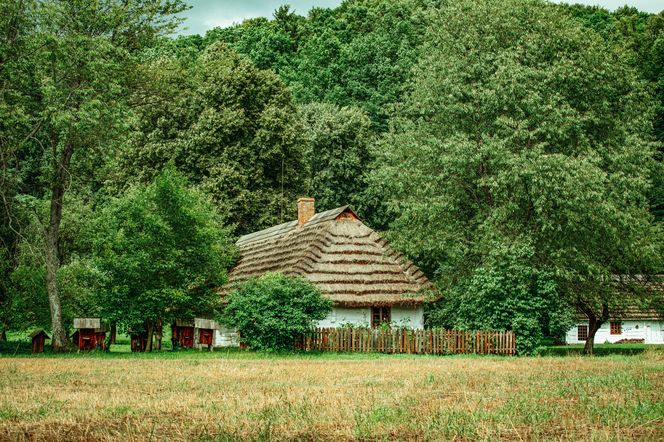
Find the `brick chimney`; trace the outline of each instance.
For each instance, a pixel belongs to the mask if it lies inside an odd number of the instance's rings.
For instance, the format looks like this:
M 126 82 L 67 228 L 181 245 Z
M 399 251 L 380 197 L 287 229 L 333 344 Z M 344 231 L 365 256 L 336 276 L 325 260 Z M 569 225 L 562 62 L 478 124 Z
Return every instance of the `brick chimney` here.
M 302 197 L 297 200 L 298 210 L 298 226 L 302 226 L 308 222 L 315 214 L 315 199 L 307 197 Z

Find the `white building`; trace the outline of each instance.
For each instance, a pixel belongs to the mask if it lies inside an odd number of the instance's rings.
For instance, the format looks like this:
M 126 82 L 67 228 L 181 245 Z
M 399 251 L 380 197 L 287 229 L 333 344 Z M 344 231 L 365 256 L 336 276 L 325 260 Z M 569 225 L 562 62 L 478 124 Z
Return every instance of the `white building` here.
M 614 318 L 604 323 L 596 333 L 594 341 L 596 344 L 607 343 L 614 343 L 627 341 L 632 342 L 641 341 L 646 344 L 664 344 L 664 319 L 653 310 L 641 310 L 631 309 L 630 311 L 622 315 L 622 318 Z M 568 331 L 565 338 L 566 344 L 580 344 L 585 343 L 588 332 L 588 320 L 580 320 L 577 324 Z
M 392 249 L 386 241 L 370 228 L 364 224 L 353 210 L 346 206 L 315 214 L 313 198 L 299 198 L 298 203 L 298 219 L 241 237 L 236 243 L 240 251 L 240 260 L 230 272 L 228 284 L 222 288 L 222 294 L 228 293 L 235 285 L 268 272 L 280 272 L 285 274 L 302 276 L 318 287 L 324 296 L 333 301 L 333 308 L 328 317 L 318 323 L 318 327 L 339 327 L 348 325 L 376 327 L 385 322 L 417 329 L 424 328 L 423 305 L 432 286 L 425 276 L 414 264 Z M 229 339 L 228 331 L 216 333 L 219 342 Z

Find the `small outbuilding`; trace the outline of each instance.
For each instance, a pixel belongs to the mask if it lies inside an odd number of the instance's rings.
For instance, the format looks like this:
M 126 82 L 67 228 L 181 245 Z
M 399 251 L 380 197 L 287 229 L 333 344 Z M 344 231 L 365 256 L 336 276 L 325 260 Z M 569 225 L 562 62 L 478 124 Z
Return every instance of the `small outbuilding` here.
M 74 327 L 76 331 L 72 336 L 73 342 L 77 345 L 79 350 L 92 350 L 96 349 L 105 350 L 106 348 L 105 338 L 107 329 L 102 323 L 100 318 L 74 318 Z
M 130 332 L 131 346 L 131 352 L 145 352 L 147 348 L 147 334 L 144 330 L 140 332 Z
M 195 318 L 192 320 L 177 320 L 171 325 L 172 332 L 172 336 L 171 340 L 174 348 L 196 348 L 200 349 L 205 348 L 212 350 L 214 343 L 215 332 L 218 327 L 214 320 L 202 318 Z
M 32 353 L 43 353 L 45 345 L 45 340 L 50 338 L 43 329 L 37 329 L 31 333 L 32 345 Z

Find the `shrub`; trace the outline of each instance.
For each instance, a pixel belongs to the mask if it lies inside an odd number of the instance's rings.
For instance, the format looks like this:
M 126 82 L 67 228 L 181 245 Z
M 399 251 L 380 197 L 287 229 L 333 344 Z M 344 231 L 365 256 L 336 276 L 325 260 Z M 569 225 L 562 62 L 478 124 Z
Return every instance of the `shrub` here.
M 242 335 L 242 341 L 252 348 L 277 350 L 292 349 L 295 337 L 311 330 L 314 326 L 314 321 L 324 319 L 331 309 L 331 301 L 323 297 L 318 289 L 304 278 L 286 276 L 279 273 L 266 273 L 260 277 L 251 279 L 229 294 L 227 306 L 224 313 L 224 322 L 240 331 Z

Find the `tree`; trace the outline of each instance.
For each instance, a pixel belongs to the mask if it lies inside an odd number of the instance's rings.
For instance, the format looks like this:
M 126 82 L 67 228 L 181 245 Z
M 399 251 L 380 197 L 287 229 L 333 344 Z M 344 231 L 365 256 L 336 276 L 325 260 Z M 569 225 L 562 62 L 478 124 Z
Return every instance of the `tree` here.
M 135 182 L 148 182 L 160 168 L 171 161 L 195 185 L 212 197 L 227 225 L 233 226 L 238 233 L 247 233 L 282 222 L 296 196 L 301 193 L 304 178 L 303 147 L 300 124 L 288 90 L 273 72 L 257 69 L 252 63 L 238 55 L 221 43 L 216 43 L 194 59 L 158 55 L 145 63 L 148 68 L 141 73 L 150 80 L 149 89 L 133 97 L 139 107 L 139 130 L 118 159 L 116 183 Z
M 220 297 L 215 289 L 225 282 L 226 269 L 234 262 L 235 250 L 227 230 L 223 228 L 219 215 L 209 201 L 198 192 L 187 188 L 186 179 L 169 166 L 150 185 L 132 188 L 127 194 L 115 200 L 104 209 L 94 224 L 98 232 L 94 245 L 96 265 L 105 276 L 105 294 L 102 304 L 102 314 L 104 318 L 119 325 L 122 330 L 136 330 L 145 326 L 148 336 L 147 351 L 151 351 L 154 331 L 157 324 L 176 319 L 189 318 L 199 314 L 213 314 L 218 307 Z
M 15 78 L 24 77 L 27 89 L 21 92 L 30 99 L 30 107 L 17 108 L 17 115 L 24 111 L 28 119 L 26 129 L 11 150 L 13 157 L 39 165 L 34 171 L 34 196 L 49 198 L 50 206 L 44 231 L 46 282 L 52 322 L 52 343 L 55 351 L 67 348 L 57 276 L 61 264 L 60 233 L 66 191 L 73 182 L 72 176 L 77 166 L 92 157 L 92 153 L 110 147 L 123 132 L 126 115 L 125 93 L 135 71 L 136 52 L 176 28 L 180 20 L 172 15 L 187 8 L 180 0 L 133 0 L 126 2 L 102 2 L 50 0 L 42 2 L 25 2 L 31 7 L 17 10 L 18 18 L 13 21 L 34 23 L 26 37 L 21 62 L 13 65 Z
M 404 84 L 409 77 L 411 68 L 418 56 L 418 48 L 423 40 L 429 13 L 441 1 L 415 0 L 356 0 L 343 3 L 335 9 L 312 8 L 306 18 L 295 14 L 285 5 L 274 11 L 273 20 L 262 18 L 245 20 L 243 24 L 209 30 L 202 40 L 205 47 L 221 40 L 234 50 L 247 57 L 260 68 L 274 70 L 292 90 L 295 101 L 299 104 L 325 102 L 342 107 L 355 106 L 368 113 L 373 123 L 373 130 L 382 131 L 386 130 L 391 106 L 401 97 Z
M 652 115 L 655 136 L 660 145 L 656 158 L 658 162 L 651 174 L 652 184 L 648 194 L 652 212 L 658 221 L 664 220 L 664 65 L 664 10 L 658 14 L 649 14 L 627 6 L 619 8 L 612 12 L 596 6 L 569 5 L 560 6 L 586 26 L 596 31 L 611 44 L 619 47 L 626 51 L 627 58 L 638 72 L 641 78 L 647 81 L 655 102 L 655 111 Z
M 267 273 L 259 277 L 248 280 L 229 294 L 224 313 L 225 322 L 241 332 L 243 341 L 253 348 L 265 350 L 288 350 L 293 348 L 295 338 L 311 330 L 315 321 L 324 319 L 331 309 L 331 301 L 323 297 L 317 288 L 301 277 L 289 277 L 279 273 Z
M 305 159 L 308 166 L 307 194 L 316 198 L 317 205 L 324 210 L 352 203 L 356 208 L 361 202 L 360 194 L 364 191 L 371 157 L 369 150 L 372 141 L 371 122 L 367 115 L 357 108 L 348 107 L 340 108 L 332 104 L 312 103 L 301 107 L 300 112 L 305 130 L 304 138 L 307 144 Z
M 469 287 L 492 302 L 489 306 L 460 302 L 450 321 L 456 325 L 470 327 L 493 324 L 531 335 L 535 323 L 545 330 L 542 313 L 559 305 L 553 315 L 564 318 L 569 307 L 585 312 L 590 322 L 586 351 L 591 354 L 595 330 L 607 319 L 608 311 L 624 299 L 613 275 L 649 275 L 661 269 L 661 233 L 648 212 L 646 194 L 654 165 L 650 100 L 623 54 L 592 32 L 583 29 L 558 8 L 539 1 L 477 2 L 465 0 L 443 6 L 430 30 L 431 38 L 415 71 L 411 90 L 379 152 L 379 168 L 372 178 L 375 185 L 386 189 L 391 208 L 399 215 L 391 227 L 393 240 L 429 273 L 435 275 L 449 302 Z M 523 327 L 508 318 L 518 304 L 519 321 L 530 325 Z

